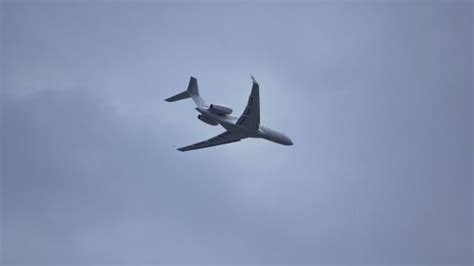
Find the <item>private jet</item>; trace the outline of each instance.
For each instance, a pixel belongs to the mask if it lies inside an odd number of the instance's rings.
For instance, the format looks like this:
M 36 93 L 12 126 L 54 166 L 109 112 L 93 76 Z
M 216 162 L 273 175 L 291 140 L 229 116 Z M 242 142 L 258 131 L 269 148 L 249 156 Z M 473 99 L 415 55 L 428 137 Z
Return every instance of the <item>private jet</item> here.
M 197 79 L 191 76 L 187 90 L 166 99 L 167 102 L 173 102 L 185 99 L 191 98 L 196 105 L 195 109 L 199 112 L 198 119 L 210 125 L 216 126 L 221 125 L 226 131 L 210 139 L 177 149 L 181 152 L 199 149 L 236 142 L 246 138 L 262 138 L 283 145 L 294 145 L 289 137 L 283 133 L 260 124 L 259 83 L 251 76 L 253 84 L 246 108 L 240 117 L 232 116 L 232 109 L 228 107 L 213 104 L 207 105 L 199 93 Z

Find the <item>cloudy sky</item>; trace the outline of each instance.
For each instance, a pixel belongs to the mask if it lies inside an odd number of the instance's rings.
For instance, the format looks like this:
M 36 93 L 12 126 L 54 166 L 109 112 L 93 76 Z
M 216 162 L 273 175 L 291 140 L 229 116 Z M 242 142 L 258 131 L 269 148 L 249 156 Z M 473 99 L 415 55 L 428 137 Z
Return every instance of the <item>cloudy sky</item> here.
M 234 3 L 98 2 L 78 1 L 73 3 L 1 1 L 1 163 L 1 263 L 6 264 L 77 264 L 233 263 L 388 264 L 471 264 L 473 260 L 473 101 L 472 69 L 473 5 L 471 1 L 379 1 L 291 3 Z M 237 116 L 243 111 L 251 86 L 251 73 L 261 84 L 261 123 L 288 133 L 296 145 L 287 147 L 256 139 L 182 154 L 174 149 L 220 134 L 224 129 L 199 122 L 191 100 L 170 104 L 162 100 L 185 89 L 191 75 L 197 77 L 201 93 L 208 102 L 233 107 Z

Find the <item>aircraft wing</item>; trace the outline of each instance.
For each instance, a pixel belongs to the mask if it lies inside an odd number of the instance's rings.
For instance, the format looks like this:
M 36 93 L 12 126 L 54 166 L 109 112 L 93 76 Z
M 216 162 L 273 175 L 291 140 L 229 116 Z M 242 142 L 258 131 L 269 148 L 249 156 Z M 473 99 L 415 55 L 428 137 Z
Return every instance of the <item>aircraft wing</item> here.
M 230 132 L 231 131 L 226 131 L 208 140 L 197 143 L 187 146 L 179 148 L 178 150 L 183 152 L 186 151 L 204 148 L 220 145 L 226 144 L 239 141 L 245 137 L 238 133 Z
M 259 85 L 256 80 L 252 77 L 253 84 L 252 86 L 251 93 L 249 97 L 247 105 L 243 113 L 235 124 L 241 125 L 253 130 L 258 130 L 259 125 L 260 121 L 260 114 L 259 91 Z

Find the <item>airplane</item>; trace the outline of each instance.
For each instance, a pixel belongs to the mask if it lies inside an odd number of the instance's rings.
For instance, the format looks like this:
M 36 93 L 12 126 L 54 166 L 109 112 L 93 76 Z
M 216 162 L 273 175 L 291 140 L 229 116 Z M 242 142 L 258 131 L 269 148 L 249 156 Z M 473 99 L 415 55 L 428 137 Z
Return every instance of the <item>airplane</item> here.
M 246 138 L 262 138 L 283 145 L 294 145 L 289 137 L 283 133 L 262 125 L 260 125 L 260 113 L 259 90 L 259 85 L 253 76 L 251 76 L 253 84 L 247 105 L 242 115 L 238 118 L 231 115 L 232 109 L 227 107 L 213 104 L 207 105 L 199 93 L 197 79 L 191 76 L 187 90 L 166 99 L 167 102 L 173 102 L 185 99 L 192 98 L 196 105 L 195 109 L 199 112 L 198 119 L 210 125 L 216 126 L 221 125 L 226 131 L 210 139 L 177 149 L 181 152 L 204 148 L 236 142 Z

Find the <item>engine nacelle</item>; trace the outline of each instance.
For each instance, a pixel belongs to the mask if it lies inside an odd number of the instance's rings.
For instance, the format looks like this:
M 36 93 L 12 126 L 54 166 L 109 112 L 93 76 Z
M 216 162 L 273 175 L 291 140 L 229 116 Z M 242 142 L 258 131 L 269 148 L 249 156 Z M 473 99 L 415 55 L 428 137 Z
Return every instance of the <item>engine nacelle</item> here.
M 210 125 L 216 126 L 217 124 L 218 126 L 218 123 L 211 119 L 205 116 L 199 115 L 198 114 L 198 119 L 199 119 L 204 122 Z
M 228 115 L 232 113 L 232 109 L 227 107 L 216 105 L 211 104 L 209 109 L 212 113 L 220 115 Z

